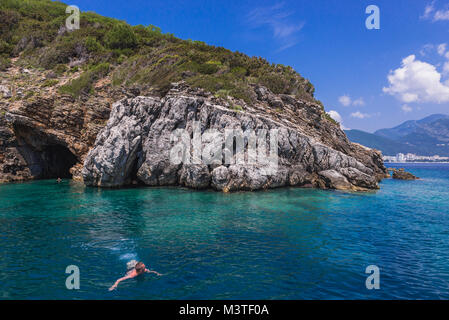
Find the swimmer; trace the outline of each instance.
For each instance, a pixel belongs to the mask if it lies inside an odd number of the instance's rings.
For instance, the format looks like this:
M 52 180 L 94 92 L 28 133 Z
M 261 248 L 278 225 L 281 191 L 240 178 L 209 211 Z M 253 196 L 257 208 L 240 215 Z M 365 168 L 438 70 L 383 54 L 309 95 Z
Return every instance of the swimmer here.
M 116 289 L 118 285 L 121 281 L 134 278 L 142 274 L 147 273 L 153 273 L 159 276 L 163 275 L 159 273 L 158 272 L 147 269 L 143 262 L 141 262 L 132 261 L 128 263 L 128 267 L 131 265 L 129 264 L 133 265 L 133 262 L 135 262 L 134 266 L 128 270 L 125 276 L 117 280 L 112 287 L 109 288 L 109 291 Z
M 58 177 L 57 180 L 58 183 L 61 183 L 62 181 L 62 179 Z

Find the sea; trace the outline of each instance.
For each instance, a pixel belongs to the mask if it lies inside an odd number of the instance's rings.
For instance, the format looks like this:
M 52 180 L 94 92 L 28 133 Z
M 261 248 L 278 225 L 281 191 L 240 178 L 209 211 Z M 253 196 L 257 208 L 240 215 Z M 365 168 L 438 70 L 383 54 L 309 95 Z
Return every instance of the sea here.
M 382 180 L 379 190 L 368 192 L 350 192 L 294 188 L 285 188 L 255 192 L 222 193 L 213 191 L 195 191 L 183 188 L 141 187 L 118 189 L 103 189 L 91 188 L 70 180 L 46 180 L 0 185 L 0 299 L 201 299 L 449 299 L 449 164 L 395 164 L 389 166 L 406 169 L 421 178 L 415 181 Z M 163 275 L 148 274 L 120 283 L 115 291 L 108 290 L 115 280 L 124 275 L 129 260 L 143 261 L 149 269 L 157 271 Z

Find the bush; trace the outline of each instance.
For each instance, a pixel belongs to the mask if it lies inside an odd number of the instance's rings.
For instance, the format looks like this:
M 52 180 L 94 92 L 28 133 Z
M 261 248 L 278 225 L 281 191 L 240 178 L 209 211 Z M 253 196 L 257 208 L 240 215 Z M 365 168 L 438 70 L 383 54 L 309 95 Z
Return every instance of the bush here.
M 86 38 L 85 42 L 85 46 L 88 52 L 91 53 L 96 53 L 101 52 L 103 48 L 101 44 L 94 38 L 89 36 L 89 37 Z
M 6 42 L 1 39 L 0 40 L 0 55 L 3 54 L 9 55 L 11 54 L 13 50 L 13 46 Z
M 219 69 L 219 66 L 215 64 L 210 63 L 206 63 L 198 66 L 198 72 L 202 73 L 203 74 L 212 74 L 216 73 Z
M 233 73 L 236 77 L 241 78 L 245 77 L 247 74 L 247 70 L 245 68 L 241 67 L 234 67 L 233 69 L 232 67 L 231 73 Z
M 289 89 L 290 89 L 289 83 L 280 73 L 276 73 L 272 72 L 273 73 L 268 73 L 261 76 L 259 82 L 266 87 L 276 94 L 287 94 L 291 93 Z
M 242 84 L 236 84 L 234 88 L 230 91 L 230 95 L 234 97 L 235 98 L 244 100 L 247 104 L 250 104 L 256 100 L 255 94 L 254 91 L 247 87 L 246 85 Z
M 62 41 L 51 47 L 46 49 L 39 58 L 39 64 L 46 69 L 50 69 L 54 68 L 57 64 L 66 64 L 73 58 L 77 56 L 76 44 L 72 41 Z
M 137 40 L 132 28 L 128 25 L 122 24 L 114 26 L 112 30 L 107 33 L 105 37 L 105 42 L 108 48 L 113 49 L 120 49 L 135 48 L 137 44 Z
M 66 72 L 67 68 L 65 64 L 57 64 L 53 69 L 54 72 L 59 76 L 63 75 Z
M 117 63 L 120 64 L 122 64 L 125 60 L 126 62 L 127 57 L 126 55 L 122 54 L 117 58 Z
M 6 57 L 2 56 L 0 56 L 0 71 L 5 71 L 10 67 L 11 63 L 10 59 Z
M 322 115 L 323 117 L 335 125 L 339 126 L 339 123 L 328 114 L 329 113 L 324 112 Z
M 68 84 L 60 87 L 60 92 L 64 94 L 68 94 L 75 98 L 79 97 L 83 94 L 88 94 L 93 93 L 93 83 L 103 77 L 107 75 L 110 67 L 108 63 L 103 63 L 93 67 L 89 70 L 85 72 L 78 78 L 73 80 Z

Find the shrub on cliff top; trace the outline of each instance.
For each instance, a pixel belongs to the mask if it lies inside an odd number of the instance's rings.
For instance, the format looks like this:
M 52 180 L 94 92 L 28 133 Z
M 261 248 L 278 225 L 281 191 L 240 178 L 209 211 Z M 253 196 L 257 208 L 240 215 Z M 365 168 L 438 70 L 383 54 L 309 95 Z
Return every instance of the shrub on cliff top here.
M 113 29 L 108 32 L 105 37 L 105 42 L 108 48 L 113 49 L 125 49 L 132 48 L 136 47 L 137 43 L 137 39 L 131 26 L 123 24 L 120 24 L 113 27 Z

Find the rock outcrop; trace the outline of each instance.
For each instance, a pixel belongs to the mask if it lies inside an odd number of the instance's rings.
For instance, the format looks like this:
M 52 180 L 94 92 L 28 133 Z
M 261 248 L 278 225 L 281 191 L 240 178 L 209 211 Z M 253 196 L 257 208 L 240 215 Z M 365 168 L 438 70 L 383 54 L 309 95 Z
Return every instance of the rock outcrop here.
M 85 159 L 82 171 L 83 180 L 88 186 L 119 187 L 137 181 L 146 185 L 155 186 L 179 185 L 196 189 L 211 188 L 221 191 L 256 190 L 287 186 L 313 187 L 352 190 L 378 189 L 378 181 L 387 174 L 380 153 L 349 142 L 338 126 L 323 117 L 323 110 L 319 105 L 298 100 L 286 95 L 275 96 L 264 87 L 254 87 L 259 99 L 259 104 L 254 106 L 245 105 L 242 111 L 232 110 L 233 101 L 226 102 L 199 90 L 192 90 L 182 84 L 176 84 L 164 98 L 148 97 L 139 97 L 121 100 L 112 106 L 110 118 L 106 126 L 99 134 L 92 149 Z M 272 162 L 250 162 L 253 138 L 257 140 L 257 146 L 272 146 L 270 151 L 277 155 L 275 169 Z M 235 141 L 230 149 L 226 141 L 226 129 L 244 133 L 243 149 L 236 150 Z M 181 161 L 173 161 L 173 153 L 180 144 L 185 147 L 180 154 Z M 195 136 L 197 132 L 202 134 L 198 152 L 195 156 Z M 271 134 L 261 137 L 255 137 L 261 132 Z M 230 161 L 226 162 L 226 154 Z
M 391 168 L 390 171 L 392 171 L 392 177 L 393 179 L 404 180 L 418 180 L 419 178 L 414 175 L 413 174 L 408 172 L 403 168 L 395 169 L 397 168 Z
M 82 164 L 87 153 L 95 141 L 97 134 L 104 126 L 108 120 L 112 102 L 127 96 L 118 88 L 113 90 L 107 83 L 97 87 L 97 92 L 92 97 L 79 99 L 75 99 L 68 95 L 62 95 L 54 88 L 41 85 L 53 71 L 43 72 L 34 69 L 26 71 L 14 65 L 8 71 L 1 74 L 2 82 L 0 86 L 0 183 L 60 177 L 72 177 L 78 180 L 82 180 L 81 174 Z M 63 77 L 59 78 L 60 84 L 78 76 L 73 74 L 69 78 Z
M 41 74 L 32 70 L 25 76 L 30 79 L 19 85 L 11 86 L 9 80 L 21 72 L 19 68 L 13 67 L 6 73 L 0 101 L 0 182 L 23 181 L 42 178 L 71 177 L 92 186 L 115 187 L 139 183 L 151 186 L 179 185 L 197 189 L 211 188 L 222 191 L 255 190 L 287 186 L 292 186 L 358 190 L 376 189 L 378 181 L 387 175 L 380 152 L 349 142 L 339 126 L 326 118 L 323 107 L 313 102 L 297 99 L 289 95 L 275 95 L 263 86 L 254 86 L 254 93 L 258 102 L 250 106 L 243 101 L 229 97 L 219 98 L 200 89 L 191 89 L 183 83 L 175 84 L 165 97 L 137 96 L 140 91 L 135 88 L 112 87 L 109 79 L 102 79 L 96 85 L 95 95 L 88 98 L 74 99 L 70 96 L 57 94 L 55 89 L 33 84 L 45 82 L 49 74 Z M 264 142 L 269 150 L 271 139 L 270 133 L 277 130 L 277 159 L 275 172 L 265 165 L 242 163 L 234 147 L 222 150 L 232 155 L 230 164 L 223 160 L 210 163 L 196 161 L 194 152 L 190 163 L 173 163 L 170 158 L 174 146 L 173 133 L 177 130 L 184 130 L 187 138 L 192 140 L 196 126 L 201 134 L 214 128 L 219 135 L 202 135 L 204 146 L 200 147 L 200 160 L 205 160 L 201 156 L 207 146 L 226 146 L 222 136 L 228 129 L 239 129 L 257 134 L 264 130 L 268 133 Z M 245 137 L 243 159 L 248 160 L 248 142 L 252 137 Z M 70 79 L 58 79 L 62 84 Z M 27 97 L 31 92 L 37 92 L 33 96 Z

